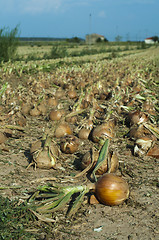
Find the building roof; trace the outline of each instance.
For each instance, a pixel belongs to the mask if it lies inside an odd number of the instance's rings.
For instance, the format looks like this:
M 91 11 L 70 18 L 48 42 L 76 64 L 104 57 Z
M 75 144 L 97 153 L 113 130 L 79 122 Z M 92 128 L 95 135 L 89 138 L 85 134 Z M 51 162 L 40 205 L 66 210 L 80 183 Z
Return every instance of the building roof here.
M 104 37 L 104 35 L 96 34 L 97 33 L 94 33 L 90 34 L 86 34 L 89 35 L 100 37 Z
M 144 40 L 154 40 L 153 37 L 149 37 Z

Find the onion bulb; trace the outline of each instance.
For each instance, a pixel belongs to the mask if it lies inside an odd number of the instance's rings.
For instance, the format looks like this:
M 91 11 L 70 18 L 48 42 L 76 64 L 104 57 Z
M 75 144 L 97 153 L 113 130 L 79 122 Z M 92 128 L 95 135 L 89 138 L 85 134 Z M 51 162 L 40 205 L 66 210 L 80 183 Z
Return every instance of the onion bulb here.
M 5 143 L 7 140 L 7 138 L 5 134 L 1 132 L 0 133 L 0 144 Z
M 63 137 L 67 135 L 71 135 L 72 133 L 72 131 L 68 123 L 64 122 L 63 122 L 59 124 L 55 131 L 55 137 L 56 137 L 58 138 Z
M 129 189 L 128 185 L 126 181 L 120 177 L 112 173 L 106 173 L 100 178 L 98 180 L 95 185 L 95 195 L 99 202 L 105 205 L 113 206 L 114 205 L 118 205 L 122 203 L 128 198 L 129 194 Z
M 53 121 L 55 121 L 60 120 L 62 116 L 64 113 L 64 111 L 60 110 L 51 110 L 50 114 L 49 115 L 49 119 Z
M 134 155 L 138 156 L 142 156 L 142 155 L 146 154 L 146 153 L 150 148 L 152 144 L 152 140 L 151 138 L 147 136 L 144 136 L 136 140 L 134 148 Z
M 99 168 L 96 172 L 97 173 L 95 174 L 102 175 L 107 172 L 111 173 L 115 173 L 117 170 L 119 166 L 119 162 L 116 153 L 110 152 L 108 153 L 108 157 L 106 157 Z M 89 152 L 86 152 L 83 157 L 81 163 L 81 169 L 83 170 L 89 166 L 90 165 L 91 167 L 92 158 L 90 150 Z M 96 164 L 99 157 L 99 153 L 98 151 L 94 151 L 94 163 L 90 169 L 91 170 L 93 170 Z
M 69 90 L 67 94 L 69 95 L 67 96 L 71 99 L 73 99 L 77 98 L 77 92 L 73 89 L 75 88 L 73 88 Z
M 147 156 L 151 156 L 156 158 L 159 159 L 159 146 L 157 145 L 156 145 L 148 151 Z
M 30 153 L 32 154 L 35 165 L 37 168 L 46 169 L 50 169 L 55 167 L 56 161 L 59 155 L 59 151 L 57 145 L 52 141 L 50 137 L 48 137 L 45 141 L 43 144 L 43 142 L 39 140 L 32 144 L 31 146 Z M 44 146 L 42 145 L 44 144 Z
M 57 106 L 58 104 L 58 100 L 56 98 L 52 97 L 51 96 L 48 100 L 48 105 L 51 106 Z
M 81 139 L 88 139 L 91 131 L 93 127 L 92 115 L 91 117 L 90 115 L 90 117 L 86 123 L 84 124 L 85 126 L 81 128 L 78 134 L 78 137 Z
M 114 126 L 112 121 L 110 121 L 105 123 L 104 123 L 100 125 L 99 125 L 93 129 L 92 134 L 92 138 L 93 142 L 99 142 L 101 140 L 109 139 L 113 138 L 115 134 L 114 135 L 114 131 L 115 123 Z
M 42 103 L 36 108 L 40 111 L 41 115 L 45 116 L 46 112 L 47 112 L 47 108 L 45 104 L 46 103 Z
M 129 120 L 131 125 L 136 124 L 140 124 L 145 122 L 148 121 L 148 117 L 146 113 L 145 115 L 145 113 L 138 110 L 137 111 L 131 112 L 129 114 Z
M 21 112 L 25 115 L 27 115 L 31 109 L 31 108 L 30 104 L 26 103 L 23 103 L 21 107 Z
M 90 135 L 91 130 L 87 128 L 83 128 L 79 131 L 78 136 L 80 139 L 84 139 L 85 140 L 89 138 L 89 133 Z
M 68 135 L 70 136 L 65 136 L 62 140 L 61 144 L 60 145 L 61 151 L 68 154 L 71 154 L 77 151 L 78 149 L 79 143 L 79 139 L 76 137 L 72 135 Z
M 36 106 L 34 108 L 30 110 L 30 115 L 35 117 L 40 116 L 41 112 L 38 110 Z

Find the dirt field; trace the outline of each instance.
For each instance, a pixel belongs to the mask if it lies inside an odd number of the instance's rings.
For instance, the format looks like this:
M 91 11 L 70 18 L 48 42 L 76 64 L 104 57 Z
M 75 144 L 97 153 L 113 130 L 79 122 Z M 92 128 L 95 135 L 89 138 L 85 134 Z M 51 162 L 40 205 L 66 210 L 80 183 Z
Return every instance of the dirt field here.
M 12 200 L 18 199 L 19 204 L 29 198 L 31 192 L 35 191 L 39 185 L 44 185 L 49 182 L 64 185 L 78 185 L 89 183 L 89 179 L 85 175 L 76 179 L 72 177 L 81 171 L 78 167 L 82 157 L 92 146 L 99 146 L 90 139 L 81 140 L 77 151 L 73 154 L 60 153 L 60 157 L 57 160 L 57 169 L 37 169 L 33 166 L 27 169 L 30 162 L 33 161 L 30 151 L 30 147 L 31 143 L 43 137 L 44 133 L 49 134 L 60 148 L 61 138 L 54 137 L 54 131 L 58 125 L 58 121 L 50 121 L 49 114 L 53 107 L 48 105 L 48 98 L 56 95 L 59 89 L 64 92 L 58 99 L 58 108 L 63 109 L 66 115 L 70 113 L 72 108 L 79 98 L 81 94 L 79 84 L 84 81 L 87 85 L 84 89 L 85 97 L 90 94 L 89 89 L 97 102 L 104 110 L 100 116 L 94 116 L 94 127 L 104 122 L 107 115 L 113 110 L 112 114 L 117 120 L 117 124 L 115 128 L 115 136 L 111 141 L 110 149 L 116 152 L 119 160 L 119 168 L 116 174 L 121 176 L 128 182 L 130 189 L 130 196 L 122 205 L 116 206 L 105 206 L 101 204 L 89 205 L 85 196 L 84 201 L 77 213 L 72 218 L 66 217 L 67 206 L 62 210 L 55 212 L 52 217 L 54 223 L 46 223 L 37 219 L 26 226 L 26 232 L 32 233 L 32 239 L 47 239 L 90 240 L 94 239 L 103 240 L 159 240 L 159 163 L 157 157 L 146 156 L 146 153 L 140 156 L 134 156 L 134 141 L 128 134 L 130 130 L 130 126 L 126 123 L 128 112 L 122 106 L 133 107 L 147 113 L 149 117 L 149 121 L 157 128 L 159 123 L 157 105 L 159 110 L 158 98 L 159 88 L 158 84 L 159 74 L 158 67 L 155 61 L 158 49 L 150 50 L 131 57 L 124 57 L 118 61 L 114 60 L 110 61 L 104 60 L 100 63 L 93 63 L 88 66 L 86 64 L 78 69 L 72 70 L 65 68 L 49 73 L 38 73 L 30 76 L 26 75 L 19 77 L 15 75 L 6 76 L 1 74 L 1 86 L 7 81 L 10 85 L 1 98 L 1 106 L 0 122 L 2 131 L 7 135 L 7 141 L 1 145 L 0 160 L 0 186 L 5 186 L 9 188 L 0 190 L 1 197 L 7 197 Z M 77 118 L 75 123 L 69 122 L 74 135 L 77 136 L 80 129 L 89 116 L 89 110 L 92 106 L 91 101 L 83 114 L 76 114 Z M 42 112 L 39 116 L 32 116 L 28 113 L 24 113 L 24 107 L 23 103 L 28 103 L 32 109 L 40 103 L 43 102 L 46 108 L 46 113 Z M 100 92 L 94 93 L 90 86 L 95 86 L 100 81 L 105 93 L 106 94 L 116 88 L 116 93 L 113 92 L 110 98 L 106 95 L 104 99 L 100 99 Z M 70 84 L 74 86 L 78 96 L 76 100 L 68 98 L 68 93 Z M 153 113 L 148 110 L 144 109 L 144 102 L 149 99 L 156 107 Z M 153 143 L 158 146 L 158 141 L 156 138 Z M 137 94 L 145 98 L 144 99 L 135 97 Z M 20 239 L 27 239 L 24 234 Z M 117 94 L 120 93 L 120 99 Z M 54 88 L 55 84 L 58 88 Z

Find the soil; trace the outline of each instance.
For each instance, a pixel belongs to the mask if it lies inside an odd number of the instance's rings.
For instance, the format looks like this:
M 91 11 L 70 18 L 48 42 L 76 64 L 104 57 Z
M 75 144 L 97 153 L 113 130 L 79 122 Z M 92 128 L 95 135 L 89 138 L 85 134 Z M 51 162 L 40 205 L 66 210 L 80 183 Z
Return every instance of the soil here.
M 37 219 L 36 223 L 25 230 L 34 233 L 34 239 L 48 239 L 89 240 L 95 239 L 102 240 L 155 240 L 159 239 L 159 180 L 159 163 L 157 158 L 144 155 L 140 156 L 134 156 L 133 152 L 134 142 L 126 135 L 129 131 L 129 127 L 120 120 L 117 123 L 116 137 L 112 140 L 111 149 L 116 150 L 119 160 L 119 169 L 116 173 L 123 177 L 128 182 L 130 189 L 130 196 L 124 203 L 118 206 L 105 206 L 101 204 L 89 204 L 86 196 L 82 205 L 76 214 L 71 218 L 66 216 L 67 208 L 59 211 L 52 216 L 54 223 L 46 223 Z M 0 190 L 1 196 L 6 197 L 12 200 L 17 199 L 22 202 L 29 198 L 30 194 L 36 190 L 39 185 L 44 185 L 48 183 L 55 183 L 63 185 L 79 185 L 89 183 L 89 179 L 84 175 L 74 180 L 73 176 L 80 172 L 78 165 L 84 153 L 90 149 L 95 144 L 90 140 L 80 140 L 80 145 L 78 151 L 74 154 L 68 154 L 62 153 L 58 161 L 57 169 L 40 169 L 33 166 L 26 168 L 32 160 L 33 161 L 30 151 L 30 144 L 43 136 L 44 132 L 51 132 L 56 124 L 48 119 L 49 109 L 45 116 L 41 115 L 36 117 L 28 115 L 25 115 L 26 124 L 19 125 L 10 116 L 14 115 L 10 115 L 5 123 L 1 120 L 1 126 L 7 124 L 19 126 L 25 129 L 11 129 L 10 136 L 2 149 L 0 153 L 0 178 L 1 186 L 6 186 L 9 188 Z M 17 88 L 19 84 L 22 84 L 22 79 L 14 76 L 4 81 L 9 80 L 12 89 Z M 1 117 L 6 116 L 11 109 L 10 99 Z M 29 91 L 29 85 L 27 85 L 27 77 L 25 77 L 23 87 Z M 76 136 L 78 127 L 73 124 L 71 126 Z M 59 146 L 60 139 L 54 139 Z M 66 98 L 63 98 L 62 103 L 66 101 Z M 74 100 L 69 100 L 69 105 Z M 80 118 L 77 122 L 80 123 Z

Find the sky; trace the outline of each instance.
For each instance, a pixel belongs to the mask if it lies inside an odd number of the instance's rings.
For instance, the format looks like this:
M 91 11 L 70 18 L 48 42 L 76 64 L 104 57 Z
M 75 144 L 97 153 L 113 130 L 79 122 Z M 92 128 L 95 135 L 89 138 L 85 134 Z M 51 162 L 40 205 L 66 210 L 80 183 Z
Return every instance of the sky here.
M 159 36 L 159 0 L 0 0 L 0 29 L 6 27 L 13 29 L 18 25 L 19 27 L 20 37 L 43 37 L 68 38 L 77 37 L 85 39 L 86 34 L 95 33 L 103 35 L 110 41 L 114 41 L 117 36 L 121 36 L 123 41 L 132 40 L 143 41 L 146 37 Z

